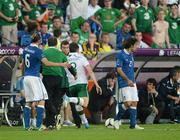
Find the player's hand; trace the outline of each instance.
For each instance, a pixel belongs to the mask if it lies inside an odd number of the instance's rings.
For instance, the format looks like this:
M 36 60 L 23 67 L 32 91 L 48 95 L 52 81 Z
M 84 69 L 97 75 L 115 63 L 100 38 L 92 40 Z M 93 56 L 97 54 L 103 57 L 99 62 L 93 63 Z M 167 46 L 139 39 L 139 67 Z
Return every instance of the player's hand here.
M 11 22 L 13 22 L 13 18 L 9 17 L 8 18 L 7 16 L 6 21 Z
M 102 95 L 102 90 L 100 86 L 98 85 L 96 85 L 96 88 L 97 94 Z
M 130 80 L 127 81 L 128 85 L 128 86 L 133 87 L 134 87 L 134 83 Z

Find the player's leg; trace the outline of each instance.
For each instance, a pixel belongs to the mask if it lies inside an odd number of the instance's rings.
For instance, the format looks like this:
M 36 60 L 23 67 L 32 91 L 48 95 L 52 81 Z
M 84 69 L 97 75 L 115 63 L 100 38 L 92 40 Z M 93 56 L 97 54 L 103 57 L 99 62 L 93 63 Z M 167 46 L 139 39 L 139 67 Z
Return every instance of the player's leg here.
M 24 120 L 24 126 L 26 130 L 29 130 L 30 129 L 30 125 L 31 111 L 31 103 L 26 103 L 26 104 L 23 110 Z
M 115 129 L 119 129 L 119 122 L 127 109 L 131 106 L 131 102 L 129 102 L 129 97 L 130 99 L 129 94 L 127 94 L 128 87 L 124 87 L 124 88 L 119 89 L 119 94 L 122 98 L 121 101 L 122 99 L 121 103 L 118 104 L 118 108 L 119 110 L 117 114 L 114 119 L 114 127 Z
M 131 94 L 131 98 L 129 99 L 131 102 L 131 106 L 129 107 L 130 119 L 130 128 L 135 129 L 145 129 L 137 125 L 137 119 L 136 121 L 137 117 L 137 104 L 139 99 L 138 96 L 137 88 L 135 84 L 134 83 L 134 87 L 129 87 L 128 91 L 127 92 L 130 96 Z
M 82 98 L 84 97 L 88 97 L 87 86 L 87 84 L 80 84 L 78 85 L 77 85 L 70 87 L 70 91 L 71 93 L 82 94 L 82 95 L 74 97 L 70 97 L 66 96 L 62 97 L 64 98 L 64 102 L 65 101 L 79 105 L 84 106 L 82 107 L 87 107 L 89 101 L 88 98 Z M 82 93 L 77 93 L 80 92 Z

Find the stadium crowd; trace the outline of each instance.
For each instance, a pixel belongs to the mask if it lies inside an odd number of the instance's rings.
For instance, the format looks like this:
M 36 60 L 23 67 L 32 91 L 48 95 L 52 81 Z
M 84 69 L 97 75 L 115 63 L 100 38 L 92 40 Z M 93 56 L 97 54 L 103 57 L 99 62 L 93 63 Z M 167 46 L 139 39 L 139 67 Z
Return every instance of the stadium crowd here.
M 115 50 L 124 50 L 124 42 L 133 37 L 139 42 L 139 48 L 148 48 L 175 49 L 180 48 L 180 2 L 177 0 L 92 0 L 4 0 L 0 2 L 0 39 L 1 37 L 0 46 L 10 46 L 14 47 L 21 46 L 28 52 L 27 48 L 33 44 L 39 47 L 43 54 L 48 60 L 59 64 L 44 62 L 43 58 L 39 58 L 47 67 L 43 65 L 42 71 L 43 77 L 43 82 L 48 93 L 49 99 L 45 104 L 45 111 L 46 116 L 45 123 L 48 129 L 54 129 L 59 118 L 58 115 L 60 104 L 62 105 L 62 99 L 64 99 L 65 108 L 67 109 L 64 114 L 66 118 L 64 125 L 80 127 L 81 122 L 84 124 L 85 128 L 89 128 L 88 120 L 83 112 L 83 107 L 88 107 L 95 120 L 91 121 L 100 124 L 103 110 L 108 117 L 107 110 L 116 103 L 113 97 L 114 93 L 114 80 L 116 79 L 114 74 L 106 76 L 111 83 L 107 84 L 105 78 L 97 82 L 89 63 L 86 59 L 90 61 L 98 60 L 98 54 L 111 52 Z M 137 108 L 141 108 L 138 113 L 140 119 L 141 123 L 159 123 L 159 120 L 165 107 L 169 107 L 171 113 L 170 120 L 180 122 L 180 108 L 179 89 L 180 69 L 178 65 L 170 72 L 169 77 L 161 81 L 159 87 L 164 86 L 164 83 L 169 84 L 173 88 L 162 90 L 162 88 L 157 89 L 155 79 L 151 79 L 147 81 L 145 89 L 141 91 L 140 101 Z M 92 98 L 96 98 L 91 96 L 87 99 L 88 95 L 80 93 L 76 98 L 74 93 L 78 88 L 82 88 L 86 93 L 87 80 L 83 81 L 83 85 L 76 87 L 70 81 L 70 87 L 64 84 L 67 79 L 66 74 L 70 72 L 76 80 L 77 71 L 70 69 L 72 67 L 64 62 L 74 60 L 73 55 L 68 57 L 69 51 L 74 53 L 79 51 L 82 56 L 81 61 L 77 64 L 82 64 L 93 80 L 95 84 L 91 94 L 95 94 L 96 90 L 98 91 L 96 95 L 98 99 L 104 96 L 101 101 L 105 104 L 100 107 L 95 104 L 95 108 L 99 110 L 94 110 Z M 66 102 L 70 103 L 75 125 L 70 121 L 68 117 L 69 110 Z M 37 104 L 37 116 L 40 112 L 40 117 L 43 112 L 43 108 L 44 104 Z M 59 66 L 66 67 L 61 69 L 58 75 L 59 70 L 55 68 L 49 69 L 50 66 Z M 42 118 L 37 118 L 38 127 L 40 130 Z M 61 87 L 53 89 L 55 83 L 50 81 L 56 81 Z M 29 106 L 26 106 L 25 114 L 28 119 Z M 58 51 L 52 51 L 54 46 Z M 153 93 L 152 97 L 149 97 L 149 93 Z M 142 113 L 144 108 L 147 114 Z M 29 64 L 25 63 L 27 68 L 29 68 Z M 27 119 L 24 123 L 31 121 Z M 65 68 L 69 68 L 69 71 L 65 70 Z M 58 92 L 62 95 L 57 96 Z M 61 84 L 58 80 L 63 81 Z M 57 55 L 61 55 L 61 59 Z M 25 55 L 23 60 L 26 60 Z M 173 94 L 172 94 L 171 89 L 173 89 Z M 105 90 L 108 93 L 104 94 Z M 89 101 L 91 106 L 88 106 Z M 149 117 L 154 117 L 153 120 Z M 27 125 L 28 131 L 29 126 Z

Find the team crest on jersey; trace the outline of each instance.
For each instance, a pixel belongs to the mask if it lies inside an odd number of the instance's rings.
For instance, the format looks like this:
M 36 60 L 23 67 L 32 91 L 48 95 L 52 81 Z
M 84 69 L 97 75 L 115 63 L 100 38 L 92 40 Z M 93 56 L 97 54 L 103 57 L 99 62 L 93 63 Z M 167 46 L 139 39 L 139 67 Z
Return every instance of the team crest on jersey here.
M 57 10 L 57 13 L 60 14 L 60 10 Z
M 111 16 L 106 16 L 106 19 L 110 20 L 111 18 Z

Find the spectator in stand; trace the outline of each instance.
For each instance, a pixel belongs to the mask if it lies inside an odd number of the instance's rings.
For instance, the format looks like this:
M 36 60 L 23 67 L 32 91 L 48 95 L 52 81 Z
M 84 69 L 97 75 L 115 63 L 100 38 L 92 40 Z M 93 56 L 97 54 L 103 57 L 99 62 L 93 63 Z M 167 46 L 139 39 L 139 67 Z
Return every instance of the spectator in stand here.
M 3 0 L 1 1 L 0 2 L 0 25 L 2 33 L 2 44 L 7 45 L 12 44 L 16 44 L 18 42 L 17 37 L 17 23 L 19 18 L 19 14 L 18 10 L 19 12 L 18 6 L 15 0 Z
M 140 43 L 139 47 L 142 48 L 150 48 L 146 43 L 142 41 L 142 32 L 138 31 L 135 32 L 135 37 L 138 41 Z
M 52 26 L 49 27 L 49 32 L 53 33 L 53 30 L 57 29 L 61 29 L 62 25 L 62 22 L 60 17 L 58 16 L 54 16 L 52 19 Z
M 131 29 L 131 24 L 127 22 L 125 22 L 122 27 L 121 29 L 117 30 L 117 38 L 116 45 L 117 43 L 116 48 L 116 49 L 121 50 L 119 49 L 123 49 L 122 44 L 124 43 L 122 42 L 130 38 L 131 38 L 131 34 L 129 33 Z
M 141 6 L 140 6 L 135 10 L 134 17 L 132 20 L 132 23 L 134 31 L 138 31 L 137 30 L 142 32 L 143 37 L 143 41 L 147 43 L 149 45 L 153 44 L 152 43 L 152 28 L 154 17 L 154 15 L 152 9 L 148 7 L 149 0 L 141 0 L 142 4 Z
M 176 118 L 180 123 L 180 100 L 178 92 L 180 77 L 180 66 L 174 66 L 169 73 L 169 75 L 162 79 L 159 84 L 158 89 L 159 94 L 162 96 L 166 106 L 166 108 L 168 108 L 170 112 L 169 113 L 170 120 L 172 123 L 176 121 Z
M 75 33 L 76 31 L 79 35 L 79 44 L 81 44 L 81 46 L 84 42 L 88 41 L 90 30 L 90 25 L 88 21 L 85 21 L 81 26 L 80 28 L 75 30 Z
M 116 43 L 116 37 L 115 30 L 118 24 L 124 20 L 124 18 L 121 19 L 121 13 L 118 9 L 112 8 L 112 0 L 104 0 L 104 3 L 105 7 L 97 11 L 94 15 L 90 18 L 95 22 L 102 28 L 102 32 L 108 32 L 109 34 L 111 43 L 115 49 Z
M 97 41 L 96 36 L 95 34 L 91 33 L 89 36 L 89 38 L 87 42 L 83 43 L 82 48 L 83 48 L 83 52 L 82 52 L 87 59 L 90 60 L 96 60 L 97 59 L 100 46 L 101 45 L 97 42 L 95 41 Z
M 100 45 L 99 52 L 111 52 L 113 48 L 111 44 L 110 45 L 110 41 L 109 34 L 104 32 L 104 33 L 101 34 L 101 40 Z
M 79 34 L 76 32 L 72 32 L 71 37 L 71 41 L 69 42 L 78 44 L 79 48 L 79 51 L 82 52 L 83 51 L 82 46 L 83 45 L 79 44 Z
M 170 48 L 169 38 L 168 31 L 169 26 L 168 22 L 165 21 L 164 18 L 165 15 L 163 10 L 159 10 L 158 15 L 158 19 L 153 25 L 153 43 L 151 47 L 154 48 Z
M 100 9 L 102 8 L 98 5 L 98 0 L 90 0 L 89 2 L 87 14 L 87 18 L 90 24 L 91 32 L 96 34 L 96 35 L 98 39 L 101 32 L 101 27 L 95 22 L 91 19 L 91 15 L 92 16 Z
M 102 8 L 98 5 L 98 0 L 90 0 L 88 7 L 87 15 L 87 19 L 94 15 L 96 11 L 97 11 Z
M 158 6 L 158 2 L 161 0 L 150 0 L 149 5 L 151 8 L 154 8 Z
M 66 9 L 70 11 L 68 11 L 68 15 L 70 22 L 70 28 L 72 32 L 73 32 L 80 27 L 80 24 L 81 26 L 84 22 L 86 18 L 88 5 L 88 0 L 70 0 L 69 8 Z
M 157 20 L 157 18 L 159 10 L 163 10 L 165 14 L 165 16 L 168 16 L 170 11 L 169 10 L 169 9 L 167 5 L 167 0 L 159 0 L 159 5 L 156 7 L 154 7 L 153 11 L 154 9 L 154 14 Z
M 154 121 L 156 116 L 158 113 L 158 107 L 160 106 L 158 106 L 161 102 L 161 98 L 156 90 L 157 84 L 156 80 L 153 78 L 149 78 L 146 82 L 146 86 L 145 88 L 140 90 L 139 92 L 139 96 L 138 109 L 139 115 L 138 115 L 141 122 L 141 123 L 152 124 L 153 124 Z
M 177 5 L 178 1 L 179 0 L 167 0 L 167 3 L 169 6 L 176 3 Z
M 62 24 L 63 22 L 64 24 L 63 14 L 61 10 L 59 9 L 61 8 L 57 8 L 56 5 L 55 5 L 51 3 L 49 4 L 48 5 L 48 27 L 51 28 L 52 28 L 53 24 L 53 20 L 54 16 L 59 17 L 59 18 Z
M 88 8 L 88 4 L 89 0 L 70 0 L 70 13 L 71 19 L 76 19 L 74 18 L 82 17 L 82 18 L 86 19 L 87 10 Z
M 48 32 L 48 24 L 46 23 L 41 23 L 41 28 L 40 32 L 41 34 L 41 38 L 42 46 L 44 47 L 47 43 L 49 38 L 53 36 Z
M 49 5 L 54 5 L 55 7 L 55 16 L 59 16 L 60 17 L 62 22 L 64 23 L 63 15 L 63 11 L 61 9 L 58 4 L 60 3 L 58 1 L 60 0 L 49 0 Z
M 18 30 L 23 31 L 26 25 L 25 26 L 24 16 L 24 12 L 29 12 L 31 10 L 30 6 L 26 0 L 16 0 L 17 4 L 18 3 L 19 16 L 18 23 L 18 27 L 17 25 L 18 29 Z
M 172 4 L 171 7 L 171 14 L 165 19 L 168 21 L 169 25 L 168 34 L 169 32 L 169 37 L 171 48 L 180 48 L 180 21 L 179 23 L 180 19 L 180 16 L 178 14 L 178 4 Z
M 38 1 L 36 0 L 29 0 L 31 10 L 30 11 L 25 13 L 24 15 L 24 19 L 26 23 L 29 22 L 42 22 L 44 17 L 48 14 L 48 10 L 47 10 L 45 6 L 45 8 L 41 8 L 38 4 Z M 46 23 L 46 20 L 45 21 Z
M 116 76 L 114 72 L 108 72 L 106 76 L 99 80 L 98 79 L 98 83 L 102 90 L 102 94 L 99 94 L 97 93 L 95 85 L 93 87 L 91 91 L 90 92 L 89 97 L 89 101 L 88 108 L 90 112 L 91 116 L 91 122 L 95 124 L 99 124 L 102 123 L 102 118 L 104 118 L 105 119 L 114 117 L 115 113 L 115 111 L 116 105 L 115 100 L 113 96 L 115 92 L 115 88 Z

